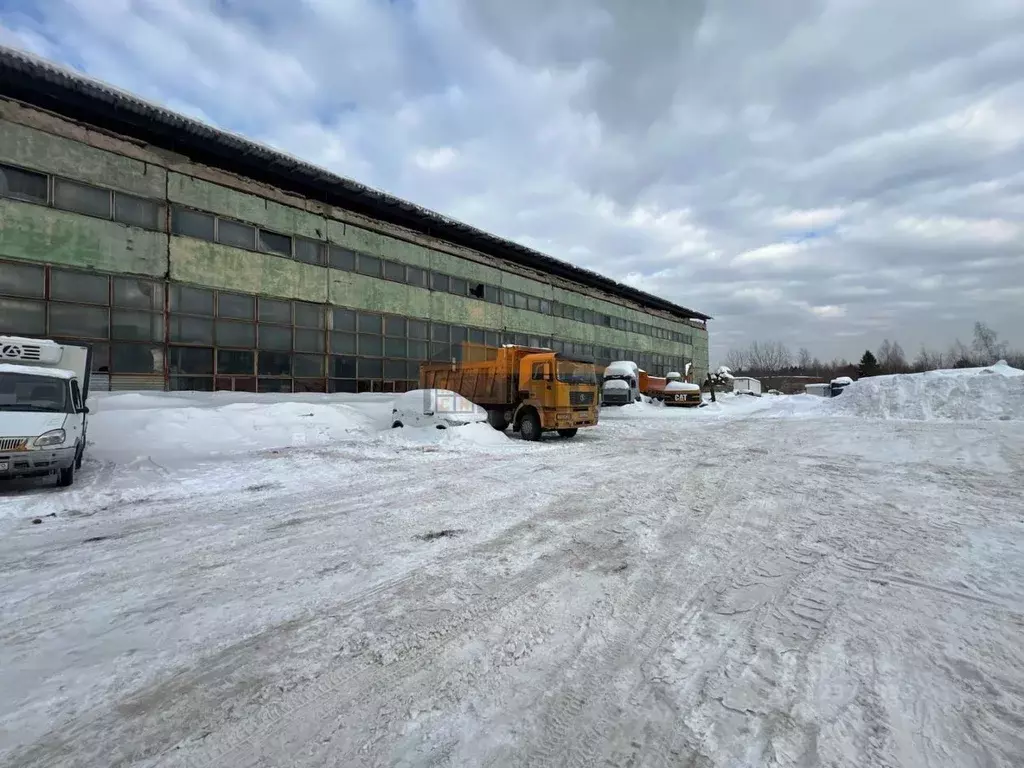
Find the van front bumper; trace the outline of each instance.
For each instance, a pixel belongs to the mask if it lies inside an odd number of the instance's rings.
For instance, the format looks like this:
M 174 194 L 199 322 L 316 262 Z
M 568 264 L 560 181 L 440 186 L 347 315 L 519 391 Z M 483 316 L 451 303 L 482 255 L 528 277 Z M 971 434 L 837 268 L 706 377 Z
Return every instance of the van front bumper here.
M 7 478 L 49 474 L 69 467 L 75 462 L 75 446 L 63 448 L 19 451 L 0 453 L 0 478 Z

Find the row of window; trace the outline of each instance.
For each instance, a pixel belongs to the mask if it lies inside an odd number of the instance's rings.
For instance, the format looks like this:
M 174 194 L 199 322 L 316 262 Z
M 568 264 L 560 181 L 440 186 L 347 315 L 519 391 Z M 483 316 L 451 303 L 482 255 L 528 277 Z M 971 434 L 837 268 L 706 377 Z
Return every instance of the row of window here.
M 318 240 L 275 232 L 243 222 L 174 204 L 171 208 L 171 232 L 242 249 L 285 257 L 309 264 L 320 265 L 501 305 L 682 343 L 692 343 L 692 335 L 622 318 L 481 283 L 392 261 Z M 166 213 L 162 203 L 0 163 L 0 195 L 153 230 L 165 231 Z

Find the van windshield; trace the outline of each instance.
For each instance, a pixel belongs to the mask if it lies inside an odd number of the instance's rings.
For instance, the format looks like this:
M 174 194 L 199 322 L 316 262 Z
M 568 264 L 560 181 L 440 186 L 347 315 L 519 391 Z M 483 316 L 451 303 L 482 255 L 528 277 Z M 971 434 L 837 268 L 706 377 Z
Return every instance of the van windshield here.
M 587 384 L 596 385 L 597 381 L 595 368 L 593 364 L 564 360 L 557 361 L 557 378 L 559 381 L 573 384 Z
M 31 374 L 1 372 L 0 377 L 0 411 L 23 411 L 68 412 L 68 404 L 67 387 L 64 380 Z

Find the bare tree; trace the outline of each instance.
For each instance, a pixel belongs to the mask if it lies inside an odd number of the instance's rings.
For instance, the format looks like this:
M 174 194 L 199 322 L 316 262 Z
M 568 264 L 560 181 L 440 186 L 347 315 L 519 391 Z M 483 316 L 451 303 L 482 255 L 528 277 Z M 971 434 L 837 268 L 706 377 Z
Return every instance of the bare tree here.
M 886 338 L 877 352 L 877 358 L 879 369 L 884 373 L 889 374 L 906 372 L 908 368 L 905 354 L 901 346 L 898 342 L 891 342 Z
M 805 347 L 801 347 L 798 353 L 797 365 L 801 373 L 805 374 L 809 373 L 812 366 L 812 359 L 809 350 Z
M 974 356 L 969 348 L 957 338 L 950 347 L 948 354 L 948 364 L 955 368 L 961 368 L 972 367 L 975 363 Z
M 745 370 L 747 366 L 747 354 L 745 350 L 738 348 L 732 348 L 725 357 L 724 364 L 734 372 Z
M 750 346 L 747 354 L 749 367 L 752 372 L 764 376 L 777 375 L 792 365 L 792 356 L 788 348 L 780 341 L 759 342 L 754 340 Z
M 922 345 L 921 349 L 914 361 L 912 365 L 912 369 L 917 372 L 922 372 L 934 370 L 939 370 L 948 367 L 949 363 L 948 355 L 936 350 L 929 350 Z
M 974 324 L 974 338 L 971 346 L 978 357 L 977 361 L 985 365 L 991 364 L 1006 356 L 1007 352 L 1007 343 L 998 341 L 998 333 L 980 321 Z

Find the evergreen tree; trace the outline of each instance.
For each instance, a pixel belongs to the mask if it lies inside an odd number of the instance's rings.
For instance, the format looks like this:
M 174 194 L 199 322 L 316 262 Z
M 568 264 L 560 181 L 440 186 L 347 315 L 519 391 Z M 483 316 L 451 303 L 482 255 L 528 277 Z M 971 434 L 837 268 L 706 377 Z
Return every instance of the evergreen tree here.
M 877 360 L 870 350 L 866 350 L 857 368 L 858 377 L 867 377 L 879 375 L 879 365 Z

